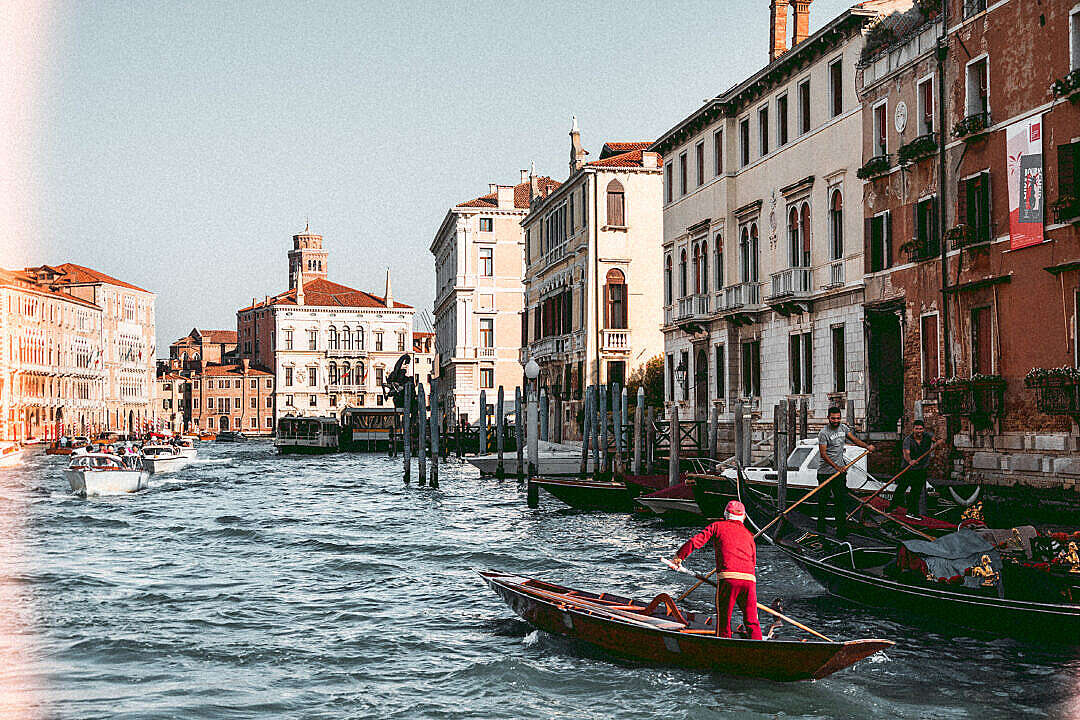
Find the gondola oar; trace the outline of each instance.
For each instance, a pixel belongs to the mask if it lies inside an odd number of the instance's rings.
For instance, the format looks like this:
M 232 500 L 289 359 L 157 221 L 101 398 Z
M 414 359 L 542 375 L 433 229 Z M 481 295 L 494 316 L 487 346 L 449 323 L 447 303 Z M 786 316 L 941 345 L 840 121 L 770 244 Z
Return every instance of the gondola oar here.
M 861 454 L 809 492 L 782 512 L 775 518 L 767 524 L 759 529 L 753 536 L 755 539 L 762 534 L 770 527 L 786 516 L 786 514 L 802 503 L 807 500 L 837 477 L 845 472 L 851 467 L 868 454 L 871 452 L 867 449 Z M 702 580 L 692 586 L 677 598 L 679 602 L 684 599 L 701 585 L 704 580 Z M 707 578 L 715 574 L 715 569 L 705 576 Z
M 879 509 L 871 505 L 866 505 L 867 508 L 874 512 L 879 514 L 903 527 L 914 534 L 918 535 L 929 541 L 934 541 L 936 538 L 928 534 L 923 532 L 912 526 L 905 523 L 894 516 Z
M 758 602 L 757 608 L 815 636 L 829 642 L 833 642 L 830 638 L 787 616 L 762 603 Z M 670 569 L 696 577 L 700 582 L 697 584 L 706 583 L 715 587 L 716 583 L 712 580 L 665 558 L 661 557 L 660 560 Z M 721 622 L 719 616 L 717 622 Z
M 893 484 L 901 476 L 929 454 L 936 447 L 937 443 L 933 443 L 929 449 L 917 458 L 909 465 L 906 466 L 868 497 L 864 500 L 860 500 L 857 507 L 847 514 L 846 519 L 850 519 L 865 505 L 875 498 L 891 484 Z

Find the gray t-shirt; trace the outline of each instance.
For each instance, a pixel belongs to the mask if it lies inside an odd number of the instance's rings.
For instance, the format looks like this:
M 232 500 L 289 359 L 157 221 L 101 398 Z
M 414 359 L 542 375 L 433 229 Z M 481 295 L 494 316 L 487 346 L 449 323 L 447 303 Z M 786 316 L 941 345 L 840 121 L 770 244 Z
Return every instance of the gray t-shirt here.
M 916 441 L 913 435 L 906 436 L 903 442 L 903 449 L 908 451 L 912 461 L 918 461 L 913 463 L 913 469 L 919 470 L 928 468 L 930 461 L 930 456 L 928 452 L 932 445 L 933 441 L 933 434 L 924 431 L 922 443 Z
M 842 468 L 847 464 L 844 455 L 847 434 L 852 430 L 842 421 L 834 431 L 827 423 L 818 434 L 818 444 L 826 446 L 826 455 L 838 466 Z M 830 475 L 837 471 L 826 462 L 822 461 L 818 468 L 818 473 Z

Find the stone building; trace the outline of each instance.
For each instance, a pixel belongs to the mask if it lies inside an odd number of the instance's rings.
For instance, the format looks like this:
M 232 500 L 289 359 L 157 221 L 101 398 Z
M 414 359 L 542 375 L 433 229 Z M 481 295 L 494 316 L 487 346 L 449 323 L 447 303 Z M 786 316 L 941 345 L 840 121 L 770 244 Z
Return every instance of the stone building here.
M 75 435 L 95 432 L 105 427 L 105 372 L 103 366 L 103 309 L 92 302 L 53 289 L 49 281 L 56 273 L 50 267 L 22 271 L 0 270 L 0 440 L 54 439 L 60 434 Z
M 411 374 L 426 386 L 430 387 L 432 378 L 437 377 L 439 366 L 438 354 L 435 348 L 435 334 L 430 332 L 423 332 L 413 331 L 412 336 L 412 349 Z
M 212 364 L 225 362 L 237 349 L 237 339 L 235 330 L 212 330 L 193 328 L 187 335 L 171 343 L 169 347 L 169 358 L 179 360 L 182 367 L 187 367 L 190 362 L 196 367 L 201 359 Z
M 53 289 L 94 304 L 103 309 L 102 335 L 105 409 L 104 428 L 121 433 L 140 432 L 147 427 L 152 416 L 151 398 L 154 386 L 156 341 L 155 294 L 96 270 L 72 263 L 30 269 L 40 281 Z
M 1076 327 L 1080 300 L 1080 150 L 1080 109 L 1073 103 L 1080 88 L 1080 5 L 1054 2 L 948 0 L 945 17 L 913 13 L 897 18 L 889 40 L 867 56 L 857 82 L 863 106 L 863 157 L 868 178 L 863 201 L 866 225 L 868 313 L 879 315 L 869 330 L 882 335 L 881 347 L 899 350 L 903 363 L 870 363 L 870 383 L 880 387 L 884 419 L 923 412 L 948 419 L 940 425 L 952 442 L 949 467 L 956 477 L 994 487 L 992 494 L 1032 498 L 1044 503 L 1062 499 L 1061 487 L 1077 489 L 1080 466 L 1071 456 L 1080 448 L 1077 382 L 1080 350 Z M 1045 493 L 1026 491 L 1031 487 L 1051 489 Z
M 226 431 L 241 432 L 246 435 L 272 435 L 276 424 L 274 412 L 275 405 L 274 376 L 272 372 L 251 366 L 246 358 L 236 363 L 216 364 L 207 364 L 203 361 L 202 367 L 190 376 L 187 391 L 190 395 L 190 402 L 185 404 L 190 410 L 190 430 L 197 432 L 215 432 Z
M 528 212 L 530 188 L 526 171 L 521 171 L 521 181 L 515 185 L 490 185 L 488 194 L 458 204 L 448 210 L 429 248 L 435 259 L 436 297 L 434 303 L 435 328 L 441 363 L 439 391 L 448 416 L 475 422 L 479 416 L 480 390 L 491 391 L 498 386 L 513 387 L 521 383 L 522 374 L 520 362 L 524 234 L 520 223 Z M 536 190 L 543 197 L 559 186 L 551 178 L 539 177 Z
M 899 2 L 862 2 L 809 35 L 808 2 L 793 2 L 794 30 L 788 47 L 786 2 L 772 0 L 769 64 L 706 103 L 668 131 L 651 147 L 664 157 L 663 250 L 657 257 L 663 282 L 666 405 L 680 407 L 681 418 L 707 419 L 711 407 L 717 407 L 722 424 L 731 424 L 736 403 L 742 402 L 763 425 L 771 426 L 774 405 L 783 399 L 807 402 L 814 423 L 823 422 L 828 406 L 853 401 L 857 419 L 864 417 L 867 396 L 864 371 L 861 182 L 855 175 L 861 164 L 862 112 L 854 91 L 854 74 L 868 27 Z
M 534 358 L 540 366 L 539 384 L 555 401 L 550 404 L 552 414 L 563 413 L 554 427 L 563 429 L 565 438 L 572 439 L 579 433 L 576 420 L 584 387 L 597 383 L 624 382 L 632 371 L 662 351 L 661 320 L 661 288 L 654 264 L 660 252 L 662 171 L 658 154 L 647 150 L 651 142 L 607 142 L 595 161 L 587 161 L 576 118 L 570 132 L 570 177 L 557 187 L 544 191 L 538 177 L 530 175 L 530 208 L 522 223 L 525 233 L 524 307 L 521 319 L 522 346 L 521 363 Z
M 411 355 L 414 308 L 393 300 L 389 269 L 386 275 L 386 291 L 382 297 L 327 280 L 328 260 L 322 237 L 306 231 L 293 237 L 293 249 L 289 254 L 289 276 L 294 285 L 282 292 L 253 303 L 237 312 L 237 357 L 250 362 L 251 368 L 269 368 L 273 375 L 273 418 L 301 414 L 311 416 L 336 414 L 346 406 L 378 406 L 388 402 L 381 393 L 384 378 L 402 355 Z M 308 279 L 308 267 L 314 267 L 313 279 Z
M 191 420 L 191 379 L 179 360 L 170 359 L 165 361 L 159 361 L 157 370 L 153 403 L 154 409 L 155 429 L 172 432 L 189 432 L 194 429 Z M 197 362 L 189 360 L 188 367 Z

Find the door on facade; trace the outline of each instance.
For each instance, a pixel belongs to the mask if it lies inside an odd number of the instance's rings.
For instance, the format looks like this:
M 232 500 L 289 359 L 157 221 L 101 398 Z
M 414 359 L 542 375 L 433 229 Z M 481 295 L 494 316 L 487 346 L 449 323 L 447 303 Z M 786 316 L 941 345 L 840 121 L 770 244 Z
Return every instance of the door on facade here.
M 229 424 L 229 418 L 223 415 L 219 417 L 219 430 L 228 430 Z
M 134 415 L 133 411 L 129 411 L 128 417 L 127 432 L 129 434 L 135 433 L 135 424 Z
M 706 346 L 696 348 L 694 372 L 695 396 L 696 419 L 700 421 L 707 421 L 708 417 L 709 387 L 709 375 L 708 352 Z
M 870 430 L 889 432 L 896 431 L 898 420 L 902 417 L 904 410 L 904 365 L 902 335 L 899 315 L 890 309 L 886 312 L 868 312 L 868 340 L 867 355 L 869 402 L 867 410 L 867 420 Z

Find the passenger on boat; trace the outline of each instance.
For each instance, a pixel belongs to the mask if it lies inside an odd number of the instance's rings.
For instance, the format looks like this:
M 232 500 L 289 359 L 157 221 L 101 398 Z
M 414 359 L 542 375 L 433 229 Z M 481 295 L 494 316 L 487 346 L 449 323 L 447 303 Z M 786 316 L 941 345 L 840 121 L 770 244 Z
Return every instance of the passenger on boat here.
M 745 508 L 741 502 L 732 499 L 726 507 L 723 520 L 712 523 L 684 544 L 675 555 L 673 562 L 678 565 L 695 550 L 703 547 L 712 539 L 714 543 L 717 581 L 716 598 L 718 625 L 718 636 L 726 638 L 731 638 L 731 619 L 733 610 L 737 602 L 743 614 L 745 624 L 751 632 L 751 639 L 762 640 L 762 633 L 758 622 L 756 592 L 756 545 L 753 537 L 743 524 L 745 517 Z
M 908 518 L 915 519 L 920 510 L 920 500 L 925 489 L 930 456 L 929 452 L 933 446 L 938 444 L 931 433 L 926 432 L 924 420 L 916 419 L 913 424 L 912 432 L 903 440 L 902 449 L 906 471 L 896 481 L 897 486 L 888 508 L 890 513 L 899 507 L 905 508 Z
M 841 422 L 841 409 L 837 406 L 831 406 L 828 411 L 828 423 L 819 433 L 818 438 L 821 463 L 818 467 L 818 485 L 829 482 L 829 486 L 824 493 L 825 497 L 818 501 L 818 532 L 823 535 L 826 531 L 826 519 L 829 505 L 833 505 L 837 526 L 836 535 L 840 538 L 846 537 L 847 491 L 845 450 L 847 441 L 871 452 L 875 449 L 872 444 L 865 443 L 855 436 L 851 428 Z

